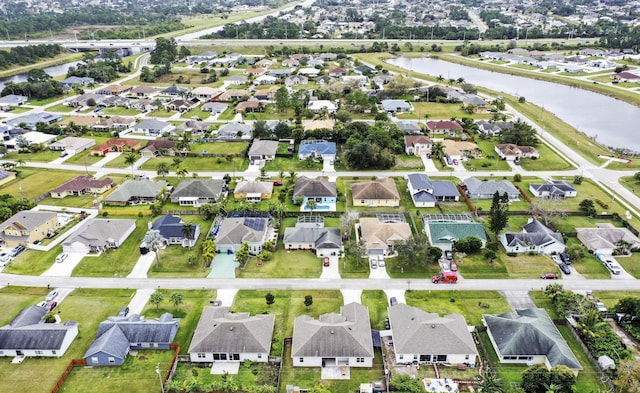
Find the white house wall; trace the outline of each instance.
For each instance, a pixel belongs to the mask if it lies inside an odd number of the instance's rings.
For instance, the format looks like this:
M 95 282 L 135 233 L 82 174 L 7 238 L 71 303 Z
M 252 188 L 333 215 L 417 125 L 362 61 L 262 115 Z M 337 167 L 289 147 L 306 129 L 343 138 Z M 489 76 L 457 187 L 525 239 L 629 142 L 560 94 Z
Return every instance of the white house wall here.
M 197 353 L 189 353 L 191 362 L 204 363 L 211 363 L 215 361 L 217 363 L 238 363 L 246 361 L 244 360 L 249 360 L 253 362 L 267 362 L 269 354 L 267 353 L 240 353 L 240 360 L 214 360 L 213 353 L 204 353 L 205 357 L 199 357 Z

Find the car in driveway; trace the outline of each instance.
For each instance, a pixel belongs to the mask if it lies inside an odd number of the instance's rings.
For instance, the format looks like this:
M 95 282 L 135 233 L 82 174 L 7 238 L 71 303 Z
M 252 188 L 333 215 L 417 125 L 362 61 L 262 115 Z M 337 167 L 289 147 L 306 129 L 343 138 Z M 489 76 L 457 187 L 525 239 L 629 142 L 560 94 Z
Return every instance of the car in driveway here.
M 370 261 L 370 265 L 371 269 L 376 269 L 377 267 L 377 260 L 373 258 L 371 258 Z
M 56 258 L 56 263 L 60 263 L 64 261 L 68 256 L 68 254 L 66 253 L 60 253 Z
M 21 244 L 20 244 L 10 251 L 9 254 L 10 258 L 14 258 L 16 257 L 20 254 L 25 251 L 26 248 Z
M 453 253 L 449 250 L 445 250 L 444 253 L 445 258 L 448 260 L 453 260 Z
M 378 259 L 378 266 L 381 267 L 385 267 L 385 263 L 384 259 Z
M 598 311 L 604 313 L 606 313 L 608 311 L 606 306 L 601 302 L 597 302 L 595 303 Z
M 274 186 L 281 186 L 283 185 L 283 181 L 281 180 L 274 180 L 273 183 Z
M 557 273 L 549 272 L 545 272 L 547 273 L 542 273 L 540 276 L 541 279 L 556 279 L 558 278 L 558 274 Z
M 118 314 L 118 317 L 126 317 L 128 314 L 130 310 L 128 306 L 123 306 L 120 310 Z
M 324 257 L 323 264 L 324 267 L 329 267 L 330 265 L 330 261 L 329 257 Z
M 57 290 L 52 290 L 54 291 L 48 292 L 50 293 L 46 296 L 45 301 L 49 302 L 50 301 L 51 301 L 57 297 L 59 293 Z
M 0 266 L 4 266 L 10 262 L 11 258 L 8 252 L 3 252 L 1 253 L 0 254 Z
M 48 303 L 47 304 L 45 308 L 47 309 L 45 310 L 51 311 L 55 309 L 58 305 L 59 304 L 55 301 L 52 301 Z
M 552 255 L 551 257 L 554 262 L 558 265 L 562 264 L 563 263 L 558 255 Z
M 450 269 L 452 272 L 456 272 L 458 270 L 456 261 L 455 260 L 451 260 L 450 263 Z
M 394 306 L 398 304 L 398 302 L 396 298 L 397 297 L 391 297 L 390 300 L 390 306 Z
M 563 263 L 559 265 L 560 270 L 565 274 L 571 274 L 571 271 L 568 265 Z

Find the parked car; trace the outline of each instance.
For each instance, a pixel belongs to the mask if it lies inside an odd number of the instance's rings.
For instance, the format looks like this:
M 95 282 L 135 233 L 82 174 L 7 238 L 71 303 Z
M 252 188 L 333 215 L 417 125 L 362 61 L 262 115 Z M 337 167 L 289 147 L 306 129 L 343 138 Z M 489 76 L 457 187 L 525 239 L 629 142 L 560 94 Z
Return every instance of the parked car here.
M 50 301 L 51 301 L 57 297 L 59 293 L 57 290 L 52 290 L 54 291 L 48 292 L 50 293 L 46 296 L 45 301 L 49 302 Z
M 377 267 L 377 260 L 373 258 L 371 258 L 370 261 L 370 265 L 371 269 L 376 269 Z
M 390 306 L 394 306 L 398 304 L 398 302 L 396 298 L 397 297 L 391 297 L 390 300 Z
M 606 313 L 608 311 L 605 305 L 601 302 L 596 302 L 596 306 L 598 311 L 600 312 L 604 312 Z
M 36 306 L 44 308 L 46 308 L 47 304 L 47 302 L 46 301 L 42 301 L 38 303 L 37 302 Z
M 0 263 L 6 263 L 10 261 L 10 256 L 8 252 L 3 252 L 1 253 L 0 254 Z
M 45 308 L 49 311 L 51 311 L 53 310 L 57 307 L 58 303 L 56 301 L 52 301 L 48 303 L 47 304 Z
M 25 251 L 25 247 L 21 244 L 17 246 L 9 252 L 10 257 L 13 258 L 17 257 L 20 254 Z
M 274 186 L 281 186 L 283 185 L 283 181 L 281 180 L 274 180 L 273 183 Z
M 571 271 L 568 265 L 563 263 L 559 265 L 560 270 L 565 274 L 571 274 Z
M 385 267 L 385 263 L 384 259 L 380 258 L 379 260 L 378 258 L 378 266 L 381 267 Z
M 324 257 L 323 266 L 325 267 L 329 267 L 330 265 L 330 261 L 329 257 Z
M 449 260 L 453 260 L 453 253 L 449 250 L 445 250 L 444 253 L 446 259 Z
M 558 255 L 551 255 L 552 259 L 555 263 L 559 265 L 563 263 Z
M 386 330 L 389 330 L 390 328 L 390 324 L 389 319 L 387 316 L 384 321 L 384 326 Z
M 457 268 L 457 264 L 455 260 L 451 260 L 450 263 L 450 269 L 452 272 L 456 272 L 458 270 Z
M 558 274 L 551 272 L 545 272 L 547 273 L 542 273 L 540 276 L 541 279 L 556 279 L 558 278 Z
M 571 260 L 566 252 L 563 252 L 559 254 L 560 258 L 565 264 L 569 265 L 571 264 Z
M 123 306 L 119 312 L 118 315 L 118 317 L 126 317 L 128 314 L 130 310 L 128 306 Z
M 68 254 L 66 253 L 60 253 L 56 258 L 56 263 L 62 263 L 68 256 Z
M 433 276 L 432 277 L 432 283 L 441 283 L 439 282 L 448 283 L 456 283 L 457 281 L 457 274 L 453 272 L 441 272 L 440 274 Z

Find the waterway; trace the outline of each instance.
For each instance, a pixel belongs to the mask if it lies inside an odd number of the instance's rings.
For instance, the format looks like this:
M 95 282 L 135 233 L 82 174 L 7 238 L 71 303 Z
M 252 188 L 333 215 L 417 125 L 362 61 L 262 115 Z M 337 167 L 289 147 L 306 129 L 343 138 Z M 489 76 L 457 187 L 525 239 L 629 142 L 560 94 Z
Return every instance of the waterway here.
M 82 61 L 76 61 L 72 62 L 54 66 L 44 68 L 43 70 L 48 74 L 54 77 L 62 75 L 66 75 L 69 68 L 75 66 Z M 11 82 L 18 83 L 27 81 L 27 73 L 15 75 L 14 76 L 0 79 L 0 90 L 2 90 L 7 82 Z
M 519 97 L 525 97 L 527 101 L 542 107 L 570 125 L 591 137 L 595 137 L 598 142 L 608 146 L 629 149 L 640 153 L 640 130 L 637 126 L 640 122 L 640 108 L 604 95 L 563 85 L 490 71 L 430 58 L 412 58 L 400 57 L 389 60 L 390 64 L 420 73 L 436 76 L 442 75 L 446 80 L 464 78 L 465 82 Z

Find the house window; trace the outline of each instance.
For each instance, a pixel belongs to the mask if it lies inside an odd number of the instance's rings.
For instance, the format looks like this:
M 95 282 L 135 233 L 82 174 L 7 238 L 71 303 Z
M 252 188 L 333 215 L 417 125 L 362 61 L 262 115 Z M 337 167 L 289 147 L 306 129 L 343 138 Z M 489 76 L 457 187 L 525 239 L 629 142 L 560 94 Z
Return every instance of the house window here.
M 206 354 L 204 353 L 198 353 L 197 356 L 199 359 L 202 359 L 206 358 Z
M 262 359 L 262 354 L 260 353 L 258 353 L 257 356 L 258 359 Z
M 447 355 L 437 355 L 436 361 L 439 362 L 446 362 L 447 358 Z
M 40 350 L 36 350 L 35 353 L 37 355 L 42 355 L 43 353 L 44 352 Z
M 399 355 L 399 360 L 403 360 L 403 355 Z
M 91 357 L 91 363 L 96 364 L 100 363 L 99 362 L 99 361 L 98 357 Z
M 304 358 L 300 357 L 302 358 L 299 358 L 299 363 L 303 363 L 304 362 Z
M 465 355 L 465 360 L 469 360 L 470 356 L 469 355 Z
M 144 348 L 149 348 L 150 346 L 150 344 L 148 343 L 142 343 L 141 347 L 142 346 Z
M 55 354 L 56 356 L 57 352 L 56 350 L 52 350 L 51 352 L 54 356 Z
M 109 357 L 108 360 L 109 363 L 115 363 L 115 358 L 113 357 Z
M 414 361 L 418 360 L 418 355 L 414 355 L 413 358 Z
M 363 357 L 360 357 L 356 358 L 356 363 L 364 363 L 364 359 Z

